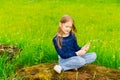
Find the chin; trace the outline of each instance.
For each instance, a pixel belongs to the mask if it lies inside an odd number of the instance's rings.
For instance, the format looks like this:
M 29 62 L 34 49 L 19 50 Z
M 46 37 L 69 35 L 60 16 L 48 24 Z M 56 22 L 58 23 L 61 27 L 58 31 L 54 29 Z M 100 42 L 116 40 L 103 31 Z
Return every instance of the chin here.
M 69 32 L 65 32 L 65 34 L 69 34 Z

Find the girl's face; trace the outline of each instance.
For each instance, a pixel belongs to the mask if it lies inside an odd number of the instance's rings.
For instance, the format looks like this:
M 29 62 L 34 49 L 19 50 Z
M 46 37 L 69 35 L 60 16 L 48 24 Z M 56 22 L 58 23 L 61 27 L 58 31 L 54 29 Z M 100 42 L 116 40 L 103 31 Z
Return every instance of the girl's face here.
M 72 29 L 72 21 L 67 21 L 69 22 L 63 23 L 61 25 L 61 30 L 63 31 L 64 35 L 68 35 Z

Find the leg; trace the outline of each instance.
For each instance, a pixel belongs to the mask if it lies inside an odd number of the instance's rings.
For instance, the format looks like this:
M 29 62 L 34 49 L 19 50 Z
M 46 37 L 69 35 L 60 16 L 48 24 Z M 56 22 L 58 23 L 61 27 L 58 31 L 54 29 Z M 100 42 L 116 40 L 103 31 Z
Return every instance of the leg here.
M 63 69 L 64 70 L 68 70 L 72 69 L 79 68 L 84 65 L 86 64 L 85 59 L 79 56 L 76 56 L 66 59 L 59 58 L 59 64 Z
M 94 62 L 96 58 L 97 57 L 95 52 L 90 52 L 92 53 L 87 53 L 87 54 L 80 56 L 85 59 L 87 65 L 88 64 Z

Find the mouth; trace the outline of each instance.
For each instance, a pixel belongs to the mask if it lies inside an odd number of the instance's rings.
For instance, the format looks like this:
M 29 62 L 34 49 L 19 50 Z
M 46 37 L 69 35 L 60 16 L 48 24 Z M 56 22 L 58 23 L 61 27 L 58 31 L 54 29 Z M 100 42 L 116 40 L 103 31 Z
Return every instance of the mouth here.
M 69 31 L 64 32 L 67 33 L 69 33 Z

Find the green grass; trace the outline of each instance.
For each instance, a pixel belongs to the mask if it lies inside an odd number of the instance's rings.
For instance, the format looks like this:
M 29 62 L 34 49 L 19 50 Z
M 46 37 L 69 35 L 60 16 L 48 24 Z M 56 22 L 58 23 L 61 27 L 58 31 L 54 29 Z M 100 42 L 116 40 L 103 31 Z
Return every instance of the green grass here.
M 53 38 L 57 31 L 58 25 L 60 19 L 64 14 L 68 14 L 72 16 L 74 18 L 77 29 L 78 30 L 77 35 L 78 42 L 80 46 L 83 46 L 86 42 L 90 40 L 94 40 L 89 51 L 95 51 L 97 54 L 97 61 L 96 59 L 95 64 L 103 65 L 109 67 L 113 68 L 120 69 L 120 63 L 119 65 L 120 59 L 119 53 L 120 51 L 120 36 L 119 38 L 120 32 L 119 34 L 120 28 L 120 10 L 119 1 L 117 0 L 98 0 L 100 1 L 92 0 L 88 0 L 84 2 L 84 0 L 74 0 L 76 1 L 68 0 L 45 0 L 47 1 L 39 0 L 17 0 L 19 1 L 13 0 L 1 0 L 0 3 L 0 43 L 11 45 L 15 45 L 23 49 L 21 54 L 20 57 L 16 57 L 13 61 L 6 64 L 5 61 L 5 56 L 0 56 L 0 78 L 6 79 L 10 76 L 12 78 L 16 70 L 23 67 L 48 62 L 57 62 L 57 54 L 55 50 L 52 42 L 52 38 Z

